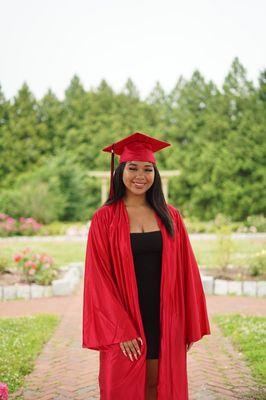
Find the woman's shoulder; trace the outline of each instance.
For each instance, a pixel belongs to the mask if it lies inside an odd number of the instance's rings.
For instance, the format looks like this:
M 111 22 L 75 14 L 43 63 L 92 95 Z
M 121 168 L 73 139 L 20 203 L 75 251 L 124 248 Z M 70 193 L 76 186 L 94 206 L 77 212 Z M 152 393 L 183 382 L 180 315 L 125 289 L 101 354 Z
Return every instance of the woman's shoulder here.
M 181 214 L 178 208 L 169 203 L 167 203 L 168 210 L 169 210 L 171 214 L 174 218 L 178 218 L 182 215 Z
M 111 221 L 112 217 L 113 209 L 113 204 L 107 205 L 104 204 L 95 210 L 92 216 L 91 220 L 96 219 L 97 219 L 104 223 L 108 223 Z

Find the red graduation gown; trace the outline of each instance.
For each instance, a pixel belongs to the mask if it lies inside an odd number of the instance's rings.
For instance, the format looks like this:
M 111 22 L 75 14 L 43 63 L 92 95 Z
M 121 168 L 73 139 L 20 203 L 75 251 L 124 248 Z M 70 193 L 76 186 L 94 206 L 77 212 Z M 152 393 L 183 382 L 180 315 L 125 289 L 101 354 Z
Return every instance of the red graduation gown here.
M 83 305 L 83 340 L 82 347 L 100 351 L 100 365 L 98 378 L 101 400 L 145 400 L 146 358 L 146 343 L 139 305 L 137 284 L 135 274 L 133 256 L 131 249 L 129 217 L 123 199 L 114 204 L 101 206 L 93 215 L 88 235 L 85 265 Z M 157 214 L 155 214 L 163 239 L 161 284 L 160 293 L 160 354 L 158 366 L 157 400 L 188 400 L 186 344 L 200 340 L 202 336 L 210 333 L 205 297 L 197 263 L 190 242 L 185 226 L 180 214 L 176 208 L 169 204 L 168 208 L 173 219 L 175 232 L 175 238 L 171 237 Z M 137 338 L 142 337 L 141 356 L 136 360 L 132 361 L 122 353 L 119 343 Z

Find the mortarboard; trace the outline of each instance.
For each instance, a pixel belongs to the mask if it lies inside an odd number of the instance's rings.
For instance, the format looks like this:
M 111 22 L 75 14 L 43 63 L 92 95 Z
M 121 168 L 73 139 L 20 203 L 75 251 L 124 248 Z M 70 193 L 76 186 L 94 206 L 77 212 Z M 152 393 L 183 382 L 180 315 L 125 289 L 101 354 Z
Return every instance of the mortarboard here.
M 166 147 L 171 145 L 170 143 L 156 139 L 148 135 L 141 132 L 134 132 L 134 133 L 121 140 L 116 142 L 111 145 L 104 148 L 103 151 L 111 153 L 111 164 L 110 189 L 109 196 L 113 196 L 113 183 L 114 161 L 114 155 L 120 155 L 119 163 L 130 161 L 145 161 L 149 162 L 156 163 L 154 153 Z

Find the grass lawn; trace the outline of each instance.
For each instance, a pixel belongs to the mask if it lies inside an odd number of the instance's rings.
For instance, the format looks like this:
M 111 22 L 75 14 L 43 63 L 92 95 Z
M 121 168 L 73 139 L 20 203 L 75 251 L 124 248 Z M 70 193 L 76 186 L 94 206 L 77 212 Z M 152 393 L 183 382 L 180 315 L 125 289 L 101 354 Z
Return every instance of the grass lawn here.
M 26 242 L 22 242 L 0 243 L 0 254 L 9 259 L 12 266 L 16 266 L 12 258 L 13 254 L 20 251 L 26 247 L 30 247 L 31 249 L 37 252 L 45 252 L 54 258 L 56 268 L 57 267 L 73 262 L 80 262 L 84 261 L 85 257 L 86 245 L 86 240 L 78 242 L 64 241 L 66 242 L 56 242 L 51 240 L 51 242 L 41 242 L 30 240 Z
M 85 259 L 86 243 L 87 237 L 82 241 L 76 242 L 72 241 L 58 242 L 53 241 L 51 237 L 51 241 L 47 242 L 40 242 L 32 240 L 25 242 L 14 241 L 9 243 L 5 242 L 0 242 L 0 254 L 9 258 L 12 265 L 15 265 L 12 259 L 12 255 L 26 247 L 30 247 L 38 252 L 46 252 L 54 258 L 56 267 L 67 264 L 71 262 L 83 262 Z M 201 240 L 193 239 L 192 244 L 197 260 L 200 265 L 205 265 L 211 267 L 215 264 L 216 244 L 215 240 Z M 265 246 L 265 240 L 259 239 L 243 239 L 241 240 L 234 240 L 235 248 L 232 257 L 233 260 L 237 260 L 240 254 L 242 262 L 244 257 L 262 251 Z
M 6 383 L 8 386 L 9 393 L 14 393 L 19 387 L 23 386 L 24 376 L 29 374 L 33 369 L 35 359 L 41 351 L 45 343 L 49 340 L 60 320 L 60 317 L 55 315 L 41 314 L 35 316 L 12 318 L 0 318 L 0 381 Z
M 252 239 L 249 238 L 245 239 L 234 239 L 233 242 L 234 248 L 232 253 L 231 262 L 234 264 L 238 264 L 242 265 L 246 258 L 253 254 L 261 252 L 265 249 L 266 241 L 262 239 Z M 206 265 L 206 267 L 215 267 L 215 264 L 217 248 L 216 241 L 214 240 L 207 240 L 193 239 L 191 241 L 197 260 L 200 265 Z
M 225 336 L 230 336 L 233 344 L 244 355 L 251 370 L 251 372 L 258 385 L 253 391 L 256 392 L 255 397 L 246 397 L 244 398 L 265 399 L 265 392 L 263 393 L 263 385 L 265 391 L 266 375 L 266 317 L 249 316 L 245 316 L 238 314 L 231 314 L 229 315 L 217 315 L 213 316 L 213 320 L 217 323 Z

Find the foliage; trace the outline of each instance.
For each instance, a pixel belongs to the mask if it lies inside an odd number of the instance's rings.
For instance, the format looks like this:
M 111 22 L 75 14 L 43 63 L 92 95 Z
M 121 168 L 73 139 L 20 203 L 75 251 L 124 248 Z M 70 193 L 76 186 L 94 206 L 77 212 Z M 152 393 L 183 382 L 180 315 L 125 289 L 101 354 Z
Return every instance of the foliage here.
M 251 228 L 251 227 L 257 232 L 266 232 L 266 218 L 264 215 L 260 214 L 261 215 L 251 215 L 247 217 L 247 220 L 245 225 L 249 228 Z
M 93 182 L 89 189 L 89 178 L 83 168 L 74 162 L 73 157 L 62 154 L 48 160 L 43 166 L 31 171 L 25 172 L 18 177 L 12 189 L 4 189 L 0 195 L 0 208 L 14 217 L 18 217 L 26 214 L 45 224 L 58 220 L 66 221 L 77 220 L 83 220 L 87 218 L 90 210 L 91 213 L 100 197 L 96 196 L 88 198 L 87 194 L 91 193 L 96 186 Z
M 257 253 L 251 257 L 250 256 L 249 263 L 249 272 L 251 276 L 260 276 L 264 274 L 266 274 L 266 251 L 264 250 L 261 252 Z
M 226 271 L 228 266 L 230 263 L 233 252 L 235 248 L 234 243 L 231 236 L 232 234 L 232 230 L 229 224 L 230 220 L 221 214 L 218 214 L 215 221 L 216 227 L 217 236 L 216 241 L 216 260 L 217 264 L 221 269 L 222 273 Z
M 13 99 L 6 100 L 0 87 L 0 210 L 15 217 L 25 213 L 45 224 L 56 220 L 79 221 L 90 218 L 94 209 L 100 204 L 100 182 L 87 177 L 87 170 L 109 170 L 110 159 L 101 149 L 108 144 L 134 131 L 139 130 L 171 142 L 172 146 L 155 155 L 159 169 L 178 169 L 181 173 L 179 177 L 170 180 L 169 191 L 169 202 L 181 209 L 184 215 L 207 221 L 213 220 L 218 213 L 230 217 L 232 222 L 245 220 L 250 216 L 265 216 L 265 148 L 264 144 L 266 120 L 265 106 L 266 98 L 266 70 L 260 72 L 256 86 L 248 80 L 246 70 L 239 60 L 234 58 L 220 90 L 213 81 L 207 81 L 197 69 L 187 81 L 181 76 L 168 94 L 158 81 L 146 99 L 141 99 L 138 90 L 130 78 L 120 93 L 115 93 L 106 81 L 102 80 L 97 88 L 85 90 L 78 76 L 74 76 L 65 92 L 64 100 L 59 100 L 50 89 L 40 100 L 35 99 L 28 86 L 24 84 Z M 258 226 L 265 228 L 265 221 Z
M 40 314 L 35 316 L 10 318 L 0 318 L 0 380 L 8 385 L 9 393 L 13 393 L 20 387 L 23 385 L 24 377 L 30 373 L 33 369 L 35 360 L 41 351 L 44 345 L 50 338 L 59 322 L 59 317 L 55 315 L 43 314 L 45 315 Z
M 51 235 L 65 235 L 67 231 L 68 227 L 73 225 L 73 222 L 66 222 L 54 221 L 49 224 L 45 225 L 40 229 L 39 234 L 40 235 L 50 236 Z
M 9 266 L 9 262 L 8 258 L 2 255 L 0 255 L 0 274 L 4 273 L 8 268 Z

